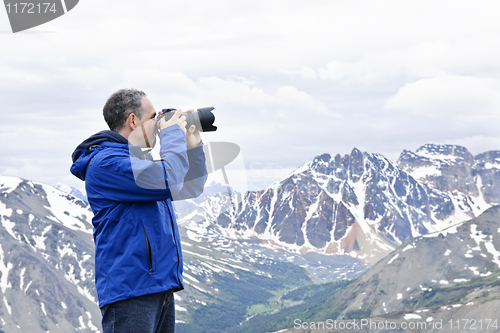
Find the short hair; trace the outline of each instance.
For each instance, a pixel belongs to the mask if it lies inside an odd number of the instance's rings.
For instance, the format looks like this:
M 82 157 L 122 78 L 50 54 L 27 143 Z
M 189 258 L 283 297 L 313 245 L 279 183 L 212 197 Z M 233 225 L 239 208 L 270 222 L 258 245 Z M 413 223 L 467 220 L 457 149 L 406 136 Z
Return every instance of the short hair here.
M 141 119 L 144 113 L 144 110 L 142 101 L 142 97 L 147 95 L 145 93 L 136 89 L 121 89 L 110 96 L 105 104 L 103 108 L 103 115 L 106 122 L 111 130 L 117 132 L 125 125 L 126 120 L 131 113 L 133 113 Z

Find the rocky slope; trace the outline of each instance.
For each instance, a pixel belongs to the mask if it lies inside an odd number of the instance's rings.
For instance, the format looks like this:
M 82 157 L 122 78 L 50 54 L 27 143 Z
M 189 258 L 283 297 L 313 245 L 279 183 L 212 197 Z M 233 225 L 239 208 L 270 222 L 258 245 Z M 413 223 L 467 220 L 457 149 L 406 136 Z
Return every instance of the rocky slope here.
M 500 196 L 500 151 L 491 151 L 480 154 L 474 157 L 464 147 L 452 145 L 441 145 L 425 144 L 414 153 L 406 150 L 401 154 L 397 162 L 398 166 L 417 180 L 428 184 L 441 191 L 452 193 L 458 192 L 463 194 L 465 200 L 459 203 L 464 207 L 476 212 L 482 204 L 471 199 L 479 197 L 489 204 L 498 204 Z
M 56 331 L 72 332 L 76 329 L 82 332 L 90 332 L 100 330 L 100 313 L 96 302 L 97 298 L 94 285 L 94 248 L 92 238 L 92 226 L 89 222 L 92 214 L 87 204 L 74 196 L 63 193 L 50 186 L 13 177 L 0 177 L 0 286 L 1 290 L 0 315 L 1 328 L 5 331 L 37 332 Z
M 355 330 L 361 332 L 415 332 L 419 331 L 432 332 L 478 332 L 494 331 L 500 328 L 498 313 L 500 306 L 500 207 L 496 206 L 489 209 L 478 217 L 468 221 L 459 223 L 441 231 L 411 239 L 384 258 L 362 275 L 339 292 L 316 304 L 302 304 L 302 311 L 287 313 L 291 327 L 290 318 L 298 319 L 298 323 L 307 323 L 300 329 L 283 330 L 282 332 L 309 332 L 312 324 L 317 328 L 326 324 L 327 319 L 342 321 L 345 329 L 347 321 L 352 323 L 355 318 L 359 325 L 364 317 L 366 323 L 373 322 L 376 326 Z M 268 323 L 277 323 L 284 320 L 279 313 L 268 319 Z M 394 324 L 391 329 L 379 329 L 378 323 L 382 323 L 383 328 L 386 321 Z M 348 332 L 348 329 L 315 330 L 315 332 Z
M 474 300 L 486 290 L 477 287 L 485 283 L 493 288 L 489 295 L 494 299 L 500 299 L 500 220 L 500 207 L 495 206 L 476 218 L 450 227 L 442 231 L 428 234 L 410 240 L 375 265 L 346 290 L 341 297 L 349 298 L 348 306 L 340 314 L 340 318 L 348 318 L 361 312 L 371 315 L 380 315 L 398 311 L 431 307 L 436 304 L 452 306 L 458 304 L 465 307 L 474 305 Z

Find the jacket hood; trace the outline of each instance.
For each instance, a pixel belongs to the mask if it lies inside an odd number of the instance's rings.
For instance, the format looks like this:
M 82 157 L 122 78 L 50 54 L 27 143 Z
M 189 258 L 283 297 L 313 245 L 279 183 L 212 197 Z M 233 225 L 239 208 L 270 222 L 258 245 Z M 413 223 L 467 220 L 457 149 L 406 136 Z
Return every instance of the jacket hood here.
M 73 164 L 70 169 L 71 173 L 80 179 L 85 181 L 85 174 L 88 164 L 94 156 L 100 149 L 88 149 L 93 146 L 98 145 L 104 142 L 111 142 L 128 145 L 128 140 L 121 135 L 113 131 L 109 130 L 103 130 L 91 136 L 78 145 L 72 154 L 72 158 Z

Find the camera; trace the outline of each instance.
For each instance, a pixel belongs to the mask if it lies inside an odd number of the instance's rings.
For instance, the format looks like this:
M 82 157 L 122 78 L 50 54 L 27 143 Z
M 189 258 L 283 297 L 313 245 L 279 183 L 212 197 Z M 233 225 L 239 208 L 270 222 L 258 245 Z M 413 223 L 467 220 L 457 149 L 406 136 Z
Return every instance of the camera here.
M 205 108 L 200 108 L 193 112 L 185 113 L 181 115 L 186 117 L 186 123 L 187 121 L 186 129 L 189 129 L 190 125 L 195 125 L 197 130 L 204 132 L 216 131 L 217 127 L 213 125 L 215 120 L 215 116 L 212 112 L 214 109 L 214 107 L 203 107 Z M 173 116 L 176 109 L 172 108 L 163 109 L 161 114 L 157 117 L 157 122 L 161 120 L 164 116 L 166 122 Z

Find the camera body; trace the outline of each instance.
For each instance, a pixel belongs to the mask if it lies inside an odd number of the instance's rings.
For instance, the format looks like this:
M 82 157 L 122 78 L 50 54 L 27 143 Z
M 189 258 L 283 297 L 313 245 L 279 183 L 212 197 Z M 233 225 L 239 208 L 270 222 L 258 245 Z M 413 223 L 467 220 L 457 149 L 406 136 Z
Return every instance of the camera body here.
M 193 112 L 185 113 L 181 115 L 186 117 L 186 123 L 187 121 L 186 129 L 188 129 L 191 125 L 195 125 L 197 130 L 204 132 L 216 131 L 217 127 L 212 124 L 215 120 L 215 116 L 212 112 L 214 109 L 214 107 L 203 107 L 205 108 L 200 108 Z M 161 118 L 165 118 L 165 121 L 168 121 L 173 115 L 176 109 L 172 108 L 162 109 L 162 113 L 157 118 L 157 122 L 161 120 Z

